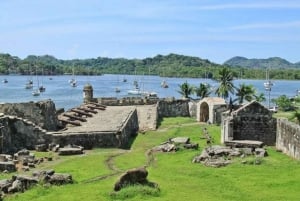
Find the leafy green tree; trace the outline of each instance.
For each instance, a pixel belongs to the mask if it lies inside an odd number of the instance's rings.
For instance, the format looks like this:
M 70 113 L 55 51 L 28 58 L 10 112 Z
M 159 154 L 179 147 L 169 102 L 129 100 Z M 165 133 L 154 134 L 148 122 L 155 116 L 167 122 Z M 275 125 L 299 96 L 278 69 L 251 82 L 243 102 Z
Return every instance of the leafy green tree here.
M 189 98 L 193 91 L 194 89 L 192 85 L 191 87 L 191 85 L 187 83 L 187 81 L 183 83 L 184 84 L 179 85 L 180 89 L 178 92 L 184 97 L 182 98 Z
M 233 94 L 235 89 L 234 85 L 233 84 L 233 75 L 231 71 L 226 67 L 224 68 L 223 68 L 218 71 L 218 75 L 217 80 L 218 81 L 220 82 L 219 86 L 216 90 L 215 93 L 216 93 L 218 97 L 223 97 L 221 98 L 227 99 L 228 98 L 230 93 Z
M 278 106 L 280 110 L 287 111 L 292 110 L 294 108 L 293 105 L 292 101 L 285 95 L 282 95 L 277 98 L 275 99 L 272 99 L 272 103 L 273 102 Z
M 206 84 L 200 83 L 199 87 L 195 87 L 194 91 L 197 97 L 200 97 L 202 99 L 206 97 L 210 97 L 209 96 L 211 93 L 210 89 L 210 85 L 208 84 Z
M 244 84 L 240 84 L 239 88 L 235 89 L 237 90 L 236 94 L 237 98 L 236 97 L 235 101 L 238 101 L 239 104 L 242 104 L 244 101 L 245 100 L 249 102 L 255 99 L 256 90 L 255 89 L 252 85 L 247 85 L 243 83 Z

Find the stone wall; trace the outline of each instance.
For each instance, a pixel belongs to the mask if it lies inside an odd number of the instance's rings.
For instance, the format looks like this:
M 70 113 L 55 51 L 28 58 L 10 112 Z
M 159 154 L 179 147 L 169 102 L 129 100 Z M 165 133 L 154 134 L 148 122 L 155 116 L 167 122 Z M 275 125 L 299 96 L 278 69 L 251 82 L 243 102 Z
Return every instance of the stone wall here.
M 44 129 L 49 130 L 55 130 L 58 128 L 59 124 L 56 113 L 56 110 L 54 102 L 50 100 L 45 100 L 47 101 L 32 102 L 20 103 L 6 103 L 0 104 L 0 113 L 2 113 L 6 115 L 11 115 L 19 117 L 25 119 L 29 120 Z
M 45 142 L 45 138 L 46 131 L 41 129 L 41 128 L 36 126 L 35 124 L 31 122 L 15 116 L 7 116 L 3 115 L 0 119 L 0 125 L 2 125 L 1 129 L 1 134 L 0 143 L 1 153 L 10 154 L 14 153 L 24 148 L 29 149 L 34 149 L 36 144 L 40 144 Z
M 196 119 L 197 111 L 197 100 L 194 101 L 192 100 L 175 99 L 174 97 L 159 99 L 155 96 L 156 97 L 143 97 L 145 98 L 137 97 L 126 97 L 119 99 L 115 97 L 104 97 L 98 98 L 96 99 L 98 103 L 109 106 L 118 106 L 139 105 L 149 105 L 158 104 L 158 114 L 159 118 L 164 117 L 175 117 L 179 116 L 190 117 L 195 117 Z
M 294 123 L 290 122 L 286 119 L 278 119 L 277 122 L 277 129 L 276 144 L 276 148 L 286 154 L 294 158 L 299 160 L 300 158 L 300 126 Z
M 171 99 L 170 100 L 166 99 L 164 100 L 160 100 L 158 103 L 158 116 L 159 118 L 166 117 L 175 117 L 179 116 L 184 117 L 190 117 L 190 108 L 193 108 L 189 106 L 189 100 L 185 100 L 179 99 L 177 100 Z M 197 107 L 194 107 L 194 111 L 196 108 Z
M 86 149 L 91 149 L 95 147 L 111 147 L 128 148 L 132 139 L 137 135 L 138 127 L 138 123 L 137 112 L 135 109 L 128 117 L 126 121 L 124 121 L 120 129 L 116 131 L 109 131 L 87 132 L 78 132 L 74 133 L 66 132 L 63 133 L 49 132 L 47 137 L 48 141 L 47 143 L 53 143 L 58 144 L 61 146 L 65 146 L 71 144 L 83 146 Z
M 189 109 L 190 118 L 191 117 L 196 118 L 197 116 L 197 104 L 199 100 L 192 100 L 188 103 Z

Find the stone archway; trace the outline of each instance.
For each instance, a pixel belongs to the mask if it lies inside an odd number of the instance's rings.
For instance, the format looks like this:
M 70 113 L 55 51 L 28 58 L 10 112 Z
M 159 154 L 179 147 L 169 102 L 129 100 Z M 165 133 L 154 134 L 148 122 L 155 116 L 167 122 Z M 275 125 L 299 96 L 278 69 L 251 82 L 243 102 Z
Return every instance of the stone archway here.
M 200 108 L 200 122 L 207 122 L 209 119 L 209 106 L 206 102 L 202 102 L 204 103 L 201 103 Z

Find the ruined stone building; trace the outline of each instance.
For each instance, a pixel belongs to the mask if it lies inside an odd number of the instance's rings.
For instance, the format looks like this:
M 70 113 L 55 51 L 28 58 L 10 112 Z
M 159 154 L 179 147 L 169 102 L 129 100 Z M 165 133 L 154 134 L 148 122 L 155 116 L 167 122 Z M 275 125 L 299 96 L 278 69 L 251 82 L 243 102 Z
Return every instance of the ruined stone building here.
M 221 142 L 226 144 L 226 141 L 241 140 L 247 140 L 260 141 L 267 145 L 275 145 L 276 141 L 276 119 L 272 117 L 272 112 L 256 101 L 252 101 L 244 105 L 230 113 L 230 111 L 223 113 L 223 120 L 221 126 Z
M 210 123 L 215 124 L 220 124 L 221 122 L 221 118 L 222 112 L 226 111 L 227 109 L 226 103 L 224 99 L 219 97 L 208 97 L 204 98 L 197 103 L 197 110 L 196 114 L 197 121 L 202 122 Z

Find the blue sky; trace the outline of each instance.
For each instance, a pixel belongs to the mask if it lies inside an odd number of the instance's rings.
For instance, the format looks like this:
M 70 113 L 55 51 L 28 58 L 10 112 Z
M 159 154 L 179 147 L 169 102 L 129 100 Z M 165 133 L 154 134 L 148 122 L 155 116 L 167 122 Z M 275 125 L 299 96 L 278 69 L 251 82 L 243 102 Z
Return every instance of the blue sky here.
M 173 53 L 199 57 L 217 63 L 222 63 L 234 56 L 243 56 L 249 58 L 267 58 L 277 56 L 294 63 L 300 61 L 300 0 L 267 0 L 261 1 L 253 0 L 148 0 L 0 0 L 0 52 L 24 58 L 29 55 L 52 55 L 60 59 L 108 57 L 113 58 L 121 57 L 128 58 L 141 58 L 152 57 L 158 54 L 164 55 Z

